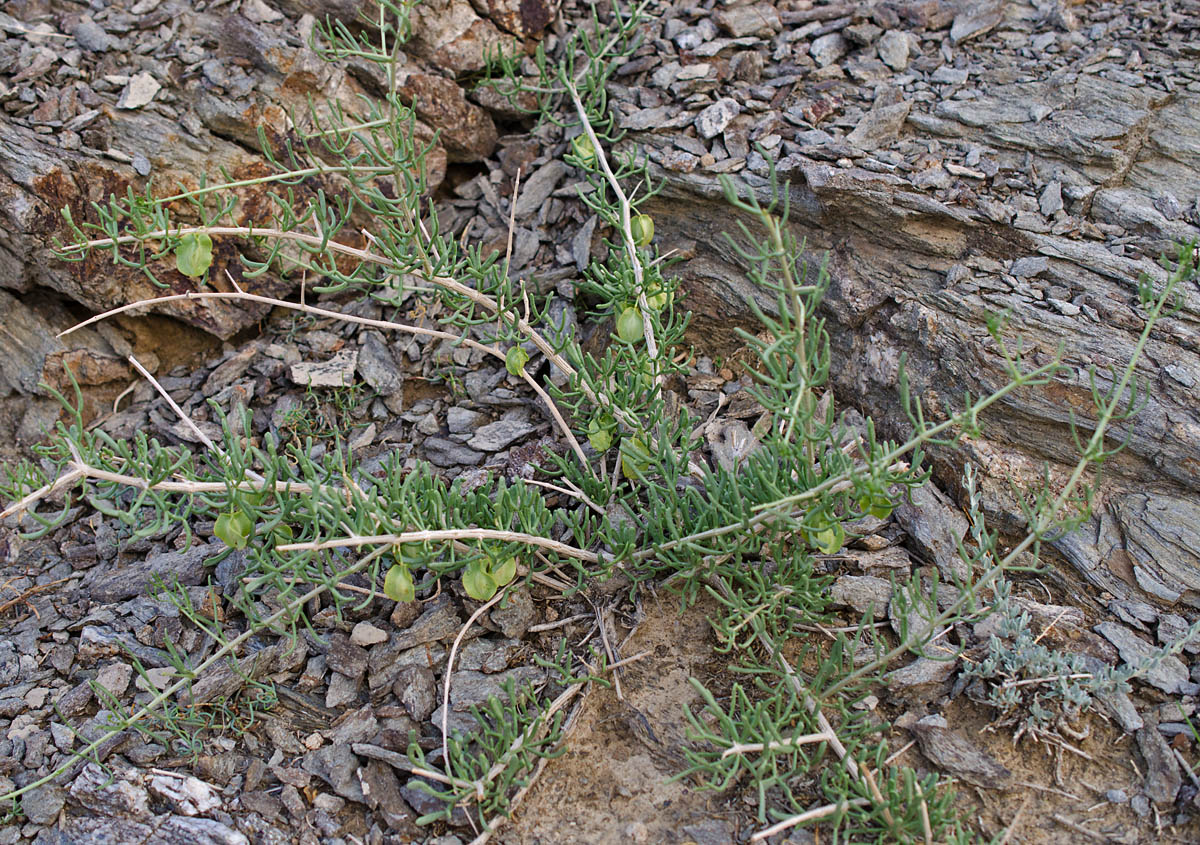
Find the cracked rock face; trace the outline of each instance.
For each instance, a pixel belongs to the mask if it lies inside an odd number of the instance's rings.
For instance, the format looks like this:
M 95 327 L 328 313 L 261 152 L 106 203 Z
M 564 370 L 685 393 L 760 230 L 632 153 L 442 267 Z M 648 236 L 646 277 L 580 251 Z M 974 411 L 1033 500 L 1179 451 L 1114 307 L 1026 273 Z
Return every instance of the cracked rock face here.
M 149 179 L 157 186 L 194 185 L 201 174 L 216 176 L 223 168 L 234 179 L 252 179 L 272 172 L 260 154 L 259 125 L 278 150 L 293 115 L 305 116 L 309 96 L 319 103 L 330 98 L 354 114 L 361 95 L 380 91 L 380 81 L 360 67 L 343 68 L 326 63 L 307 46 L 316 20 L 331 16 L 354 21 L 361 3 L 283 3 L 283 14 L 260 2 L 234 15 L 198 11 L 191 4 L 168 2 L 137 18 L 114 6 L 84 17 L 71 8 L 56 11 L 60 25 L 28 34 L 15 22 L 0 58 L 0 77 L 7 105 L 0 135 L 0 288 L 22 292 L 45 287 L 96 312 L 134 301 L 192 289 L 192 281 L 171 271 L 162 272 L 159 288 L 139 272 L 97 255 L 77 264 L 56 260 L 51 253 L 52 239 L 70 240 L 60 211 L 66 206 L 78 223 L 93 219 L 89 204 L 143 189 Z M 425 66 L 414 41 L 401 93 L 418 111 L 417 142 L 430 144 L 437 129 L 444 133 L 427 160 L 426 176 L 430 192 L 442 182 L 447 159 L 471 163 L 491 154 L 497 134 L 488 112 L 466 99 L 458 85 L 440 73 L 480 68 L 483 50 L 500 45 L 503 37 L 465 3 L 462 14 L 493 34 L 473 41 L 463 32 L 442 32 L 436 40 L 438 50 L 462 52 L 471 41 L 481 61 Z M 183 301 L 164 305 L 162 311 L 224 340 L 257 321 L 267 312 L 261 305 Z M 248 290 L 271 296 L 284 295 L 291 286 L 271 277 L 245 281 L 233 250 L 219 245 L 210 282 L 216 290 L 227 289 L 226 269 Z M 239 222 L 249 222 L 267 210 L 265 188 L 239 189 Z M 47 48 L 53 36 L 66 49 L 59 54 Z M 138 72 L 113 73 L 130 66 Z
M 964 456 L 994 475 L 984 486 L 999 513 L 1021 521 L 1006 479 L 1036 480 L 1041 458 L 1066 467 L 1075 461 L 1068 421 L 1093 417 L 1087 372 L 1125 367 L 1143 324 L 1134 289 L 1141 274 L 1164 280 L 1157 259 L 1178 241 L 1200 237 L 1200 70 L 1191 40 L 1198 23 L 1193 11 L 1182 31 L 1140 40 L 1142 9 L 1126 5 L 1115 18 L 1097 22 L 1077 6 L 1066 21 L 1048 20 L 1019 2 L 997 18 L 995 4 L 973 4 L 954 15 L 919 20 L 878 5 L 870 22 L 851 17 L 822 24 L 819 7 L 782 16 L 812 36 L 773 41 L 762 84 L 731 78 L 682 105 L 665 103 L 655 119 L 635 78 L 620 109 L 626 126 L 658 130 L 638 135 L 668 184 L 650 206 L 665 249 L 677 248 L 693 259 L 681 266 L 697 339 L 708 349 L 733 349 L 732 325 L 753 322 L 743 302 L 752 295 L 737 257 L 718 236 L 731 225 L 716 177 L 731 173 L 740 190 L 766 198 L 767 163 L 755 145 L 765 147 L 790 185 L 792 229 L 805 240 L 814 266 L 828 254 L 832 286 L 825 304 L 834 347 L 836 386 L 898 432 L 908 429 L 896 397 L 899 360 L 905 354 L 914 391 L 939 416 L 958 407 L 965 389 L 979 395 L 1004 383 L 1001 360 L 984 327 L 987 316 L 1008 309 L 1010 331 L 1023 337 L 1035 362 L 1064 345 L 1066 369 L 1056 381 L 1016 397 L 990 412 L 983 439 L 970 442 L 958 456 L 937 455 L 938 473 L 953 486 Z M 1200 485 L 1200 315 L 1200 288 L 1180 290 L 1182 310 L 1161 321 L 1137 370 L 1148 404 L 1117 436 L 1130 435 L 1129 447 L 1105 466 L 1108 483 L 1096 518 L 1080 537 L 1060 540 L 1061 549 L 1085 580 L 1121 596 L 1195 605 L 1200 567 L 1187 545 L 1184 515 Z M 752 103 L 682 159 L 673 128 L 728 98 L 747 101 Z M 905 73 L 871 71 L 876 55 L 897 66 L 896 32 L 911 36 Z M 886 46 L 871 27 L 890 32 Z

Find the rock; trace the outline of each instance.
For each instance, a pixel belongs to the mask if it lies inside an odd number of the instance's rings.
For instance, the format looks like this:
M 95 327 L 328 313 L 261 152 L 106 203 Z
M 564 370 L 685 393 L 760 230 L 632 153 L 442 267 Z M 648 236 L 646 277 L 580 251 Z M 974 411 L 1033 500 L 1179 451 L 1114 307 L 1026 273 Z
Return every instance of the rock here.
M 388 638 L 388 633 L 368 622 L 363 621 L 356 624 L 353 629 L 350 638 L 350 643 L 356 646 L 366 647 L 386 642 Z
M 467 443 L 468 447 L 484 452 L 495 452 L 506 448 L 514 442 L 536 431 L 538 427 L 536 424 L 514 420 L 502 419 L 479 428 Z
M 359 772 L 361 788 L 368 806 L 379 813 L 392 831 L 401 831 L 414 841 L 420 838 L 420 832 L 415 828 L 414 819 L 407 804 L 403 799 L 398 778 L 390 766 L 383 761 L 371 759 Z
M 682 831 L 687 840 L 698 845 L 723 845 L 735 841 L 729 824 L 716 819 L 708 819 L 695 824 L 682 826 Z
M 851 25 L 844 28 L 842 32 L 845 37 L 854 44 L 858 46 L 869 46 L 877 41 L 884 30 L 873 24 L 865 22 Z
M 333 744 L 323 746 L 304 755 L 300 762 L 303 770 L 318 777 L 329 785 L 339 795 L 348 800 L 363 803 L 364 797 L 361 784 L 357 776 L 357 771 L 359 763 L 350 746 Z
M 820 68 L 828 66 L 842 58 L 849 50 L 849 43 L 838 31 L 815 38 L 809 49 L 809 53 Z
M 919 551 L 933 560 L 944 582 L 949 583 L 965 579 L 968 574 L 965 564 L 958 555 L 958 542 L 966 533 L 969 524 L 962 513 L 952 506 L 949 499 L 931 483 L 909 491 L 912 502 L 902 501 L 895 510 L 894 516 Z
M 114 779 L 94 763 L 88 763 L 70 786 L 69 792 L 72 799 L 84 808 L 100 815 L 117 816 L 128 818 L 145 818 L 150 815 L 148 794 L 145 789 L 122 778 Z
M 1163 646 L 1172 646 L 1179 642 L 1184 641 L 1190 627 L 1185 619 L 1177 614 L 1162 614 L 1158 621 L 1158 625 L 1156 633 L 1159 644 Z M 1194 639 L 1185 643 L 1183 650 L 1190 654 L 1200 653 L 1200 642 Z
M 852 607 L 858 614 L 865 614 L 870 610 L 875 619 L 887 618 L 887 609 L 892 597 L 892 585 L 890 581 L 870 576 L 840 576 L 829 589 L 833 604 Z
M 401 670 L 397 676 L 392 690 L 411 717 L 418 722 L 422 722 L 429 718 L 438 705 L 438 696 L 434 674 L 429 668 L 421 666 L 409 666 Z
M 245 835 L 214 819 L 182 816 L 165 813 L 146 822 L 123 818 L 97 817 L 85 816 L 71 818 L 55 843 L 92 843 L 96 845 L 118 845 L 122 843 L 188 843 L 192 845 L 250 845 Z
M 517 200 L 514 213 L 517 219 L 521 220 L 535 216 L 545 203 L 569 169 L 565 163 L 557 159 L 552 159 L 522 180 L 520 195 Z
M 403 389 L 403 378 L 402 373 L 380 333 L 375 331 L 363 331 L 360 335 L 360 347 L 357 362 L 357 370 L 369 386 L 382 395 L 386 399 Z
M 107 573 L 101 573 L 89 580 L 88 593 L 93 601 L 108 603 L 123 601 L 151 591 L 155 582 L 173 583 L 177 579 L 181 585 L 192 586 L 203 584 L 207 571 L 205 560 L 226 549 L 223 543 L 207 544 L 194 543 L 187 551 L 171 551 L 152 555 L 142 560 L 124 563 L 117 570 Z
M 284 15 L 262 0 L 244 0 L 238 11 L 250 21 L 258 24 L 275 22 L 283 19 Z
M 398 652 L 407 650 L 416 646 L 454 638 L 462 626 L 462 620 L 458 615 L 452 602 L 444 598 L 442 600 L 430 602 L 424 612 L 408 630 L 398 633 L 389 644 L 389 648 Z
M 452 80 L 431 74 L 412 73 L 399 75 L 397 93 L 406 105 L 411 105 L 421 119 L 439 131 L 450 162 L 474 162 L 483 160 L 494 150 L 498 136 L 494 123 L 485 110 L 467 100 L 461 88 Z
M 38 825 L 49 825 L 55 822 L 63 808 L 67 795 L 66 790 L 58 784 L 50 783 L 31 790 L 23 795 L 21 799 L 21 809 L 28 822 Z
M 508 639 L 520 639 L 524 637 L 530 625 L 532 625 L 536 614 L 532 598 L 528 589 L 518 588 L 510 589 L 501 604 L 490 611 L 489 617 L 492 623 L 498 627 Z
M 376 735 L 381 727 L 375 715 L 374 707 L 368 704 L 340 717 L 332 729 L 326 734 L 329 741 L 336 745 L 350 745 L 367 741 Z
M 354 376 L 357 365 L 358 351 L 353 349 L 343 349 L 326 362 L 298 362 L 290 367 L 290 376 L 293 383 L 303 387 L 331 387 L 335 388 L 348 387 L 354 384 Z
M 1193 499 L 1148 492 L 1132 494 L 1114 499 L 1112 507 L 1125 539 L 1125 550 L 1132 564 L 1132 574 L 1138 585 L 1149 594 L 1166 603 L 1173 603 L 1186 595 L 1185 601 L 1193 606 L 1200 606 L 1200 503 Z
M 1156 653 L 1157 649 L 1122 625 L 1111 622 L 1102 622 L 1093 629 L 1114 644 L 1120 653 L 1122 659 L 1129 667 L 1136 668 L 1144 666 L 1147 660 Z M 1141 676 L 1143 680 L 1169 694 L 1190 693 L 1193 686 L 1190 682 L 1187 668 L 1178 658 L 1169 655 L 1159 660 Z
M 483 461 L 484 454 L 457 443 L 439 437 L 429 437 L 423 442 L 422 447 L 426 459 L 435 466 L 446 468 L 464 466 L 468 467 L 477 465 Z
M 80 20 L 70 31 L 71 36 L 75 39 L 78 45 L 89 52 L 105 52 L 115 47 L 120 42 L 89 17 L 85 15 Z
M 132 668 L 129 664 L 122 662 L 115 662 L 102 667 L 96 677 L 96 683 L 115 698 L 120 699 L 128 688 L 132 675 Z
M 753 5 L 719 9 L 714 13 L 713 18 L 716 24 L 735 38 L 750 36 L 770 37 L 782 29 L 782 24 L 778 13 L 773 5 L 768 3 L 758 3 Z
M 415 52 L 434 66 L 445 70 L 456 76 L 465 73 L 480 71 L 485 67 L 487 57 L 501 51 L 511 54 L 520 53 L 520 41 L 502 33 L 492 22 L 481 19 L 466 0 L 431 0 L 414 6 L 410 19 L 413 34 L 412 45 Z
M 865 151 L 869 152 L 892 143 L 897 139 L 911 108 L 909 100 L 900 103 L 884 106 L 876 106 L 866 113 L 855 128 L 846 138 L 848 142 Z
M 907 68 L 909 60 L 910 44 L 906 33 L 896 30 L 889 30 L 882 35 L 876 44 L 876 49 L 881 61 L 894 71 L 901 72 Z
M 934 684 L 944 683 L 955 673 L 956 661 L 935 659 L 927 657 L 919 657 L 906 666 L 888 673 L 885 678 L 888 688 L 894 692 Z
M 1046 273 L 1049 268 L 1049 260 L 1043 256 L 1037 256 L 1035 257 L 1027 257 L 1016 259 L 1009 269 L 1010 274 L 1019 278 L 1032 278 Z
M 516 657 L 521 648 L 521 643 L 517 640 L 496 641 L 489 638 L 479 638 L 466 643 L 461 647 L 456 665 L 461 669 L 479 671 L 490 674 L 504 671 Z
M 1004 12 L 1004 0 L 966 0 L 952 21 L 950 38 L 955 45 L 988 32 L 1003 20 Z
M 1182 783 L 1182 775 L 1175 757 L 1170 747 L 1159 731 L 1157 724 L 1148 724 L 1134 734 L 1138 748 L 1146 765 L 1145 782 L 1145 795 L 1156 804 L 1170 804 L 1174 802 Z
M 115 106 L 119 109 L 138 109 L 150 103 L 162 86 L 148 72 L 142 72 L 133 76 L 127 84 Z
M 236 667 L 224 662 L 212 667 L 187 690 L 179 693 L 180 698 L 192 704 L 206 702 L 222 697 L 228 698 L 250 681 L 257 680 L 280 669 L 281 660 L 286 661 L 285 655 L 296 654 L 295 649 L 289 649 L 287 642 L 283 640 L 255 651 L 250 651 L 244 656 L 238 659 Z
M 536 37 L 553 20 L 558 7 L 546 0 L 473 0 L 479 12 L 502 29 L 520 38 L 525 39 Z
M 400 788 L 399 792 L 407 804 L 411 806 L 418 815 L 424 815 L 442 812 L 446 809 L 446 804 L 440 799 L 435 797 L 426 787 L 436 787 L 437 785 L 419 779 L 413 778 Z
M 451 434 L 464 434 L 469 433 L 483 424 L 486 417 L 478 412 L 456 406 L 447 409 L 447 426 Z
M 335 633 L 330 638 L 330 648 L 326 656 L 327 666 L 333 671 L 352 678 L 361 678 L 368 665 L 368 654 L 367 650 L 342 633 Z
M 761 81 L 764 64 L 763 55 L 757 51 L 744 51 L 735 54 L 730 61 L 730 73 L 734 79 L 755 84 Z
M 153 775 L 148 782 L 149 791 L 171 806 L 174 811 L 185 816 L 194 816 L 207 814 L 220 807 L 222 803 L 213 786 L 195 777 L 181 776 Z
M 960 733 L 946 728 L 943 718 L 940 723 L 934 717 L 926 717 L 916 722 L 911 729 L 924 756 L 937 766 L 951 774 L 979 787 L 990 789 L 1007 789 L 1012 779 L 1012 773 L 988 754 L 973 744 Z
M 1045 186 L 1039 198 L 1039 208 L 1042 214 L 1050 217 L 1062 210 L 1064 206 L 1061 192 L 1062 186 L 1061 182 L 1057 180 L 1053 180 Z
M 56 708 L 66 717 L 73 717 L 82 714 L 90 703 L 92 698 L 92 691 L 90 686 L 86 681 L 82 681 L 61 694 L 55 703 Z
M 710 139 L 722 133 L 741 112 L 741 106 L 735 101 L 729 98 L 722 98 L 715 103 L 702 110 L 695 120 L 696 129 L 703 138 Z
M 966 83 L 969 76 L 969 70 L 954 68 L 948 65 L 942 65 L 933 72 L 930 77 L 930 81 L 937 84 L 962 85 Z
M 953 181 L 948 171 L 940 164 L 936 164 L 914 174 L 910 179 L 914 187 L 938 190 L 948 189 Z
M 522 666 L 498 674 L 486 674 L 470 671 L 458 671 L 453 674 L 450 685 L 450 700 L 452 709 L 461 713 L 484 704 L 493 695 L 505 701 L 509 700 L 503 688 L 508 681 L 515 683 L 515 689 L 519 694 L 527 682 L 537 683 L 545 678 L 545 670 L 535 666 Z

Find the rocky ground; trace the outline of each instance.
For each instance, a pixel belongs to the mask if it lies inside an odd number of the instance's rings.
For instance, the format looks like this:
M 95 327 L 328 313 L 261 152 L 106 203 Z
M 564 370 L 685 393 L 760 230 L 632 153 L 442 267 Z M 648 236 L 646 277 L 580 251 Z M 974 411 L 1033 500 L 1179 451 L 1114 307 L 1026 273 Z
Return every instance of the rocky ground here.
M 952 399 L 964 380 L 975 309 L 1013 307 L 1022 327 L 1046 330 L 1085 363 L 1117 354 L 1137 327 L 1129 282 L 1174 240 L 1200 228 L 1200 6 L 1194 2 L 1054 4 L 917 2 L 825 4 L 783 1 L 776 5 L 658 4 L 645 47 L 620 69 L 612 94 L 622 121 L 669 181 L 653 212 L 667 243 L 694 259 L 681 268 L 700 319 L 699 347 L 679 395 L 704 419 L 727 397 L 710 439 L 710 458 L 720 460 L 724 426 L 753 425 L 757 415 L 716 317 L 737 312 L 737 282 L 711 247 L 713 177 L 728 172 L 754 187 L 766 172 L 758 143 L 799 183 L 797 217 L 817 248 L 833 251 L 835 343 L 848 362 L 838 398 L 873 410 L 897 351 L 916 336 L 927 390 Z M 552 426 L 504 370 L 465 348 L 262 309 L 180 307 L 168 317 L 103 322 L 69 346 L 52 335 L 89 313 L 155 292 L 123 267 L 55 264 L 43 251 L 62 204 L 76 207 L 151 175 L 167 184 L 222 166 L 250 173 L 256 126 L 313 90 L 348 99 L 371 82 L 321 64 L 302 46 L 314 19 L 337 6 L 295 1 L 65 5 L 32 0 L 0 6 L 0 204 L 8 225 L 0 228 L 0 411 L 13 441 L 33 441 L 58 410 L 35 386 L 68 363 L 85 373 L 90 415 L 115 438 L 145 431 L 172 443 L 197 441 L 147 382 L 133 380 L 123 355 L 135 351 L 201 431 L 217 433 L 209 403 L 251 411 L 251 434 L 315 440 L 319 451 L 341 437 L 367 467 L 390 454 L 429 461 L 447 475 L 528 474 Z M 94 762 L 24 797 L 20 815 L 0 823 L 0 842 L 463 842 L 475 837 L 469 826 L 417 828 L 415 818 L 436 808 L 401 761 L 411 730 L 435 748 L 448 646 L 478 604 L 450 588 L 404 606 L 379 598 L 341 618 L 320 606 L 294 650 L 266 637 L 246 651 L 248 681 L 228 672 L 197 697 L 209 722 L 173 735 L 118 734 Z M 681 768 L 682 704 L 695 702 L 688 676 L 722 685 L 702 604 L 681 615 L 671 594 L 592 590 L 567 598 L 551 584 L 532 584 L 471 627 L 451 677 L 451 724 L 513 677 L 557 690 L 538 663 L 565 636 L 580 651 L 607 638 L 617 657 L 639 657 L 618 672 L 622 691 L 590 688 L 571 711 L 567 754 L 547 764 L 498 842 L 744 842 L 757 827 L 740 791 L 717 795 L 665 780 Z M 1010 841 L 1196 842 L 1197 749 L 1191 723 L 1200 683 L 1200 643 L 1163 662 L 1054 742 L 1014 741 L 955 662 L 899 664 L 874 704 L 901 762 L 957 777 L 962 815 L 989 837 L 1011 827 Z M 239 572 L 236 554 L 214 570 L 203 563 L 220 546 L 203 523 L 189 550 L 177 535 L 133 543 L 112 522 L 81 508 L 61 531 L 37 541 L 0 527 L 0 788 L 28 783 L 65 762 L 115 707 L 137 706 L 166 678 L 168 639 L 198 661 L 214 642 L 150 589 L 155 574 L 175 574 L 209 615 L 226 615 Z M 1063 560 L 1016 590 L 1038 639 L 1099 669 L 1133 663 L 1193 621 L 1200 578 L 1196 452 L 1200 382 L 1197 288 L 1162 333 L 1151 366 L 1158 392 L 1092 532 L 1058 544 Z M 572 278 L 603 243 L 553 131 L 530 128 L 486 94 L 465 95 L 452 80 L 480 69 L 484 45 L 563 32 L 548 8 L 455 2 L 421 7 L 406 80 L 429 128 L 443 130 L 434 193 L 447 227 L 500 249 L 515 215 L 512 268 L 557 295 L 572 320 Z M 890 576 L 949 570 L 964 518 L 948 496 L 932 488 L 887 520 L 865 525 L 844 554 L 823 560 L 848 623 L 875 601 L 881 638 L 890 637 Z M 1021 457 L 1064 457 L 1063 408 L 1043 396 L 1011 410 L 1012 427 L 968 450 L 1000 476 Z M 417 303 L 331 301 L 345 312 L 432 325 L 438 315 Z M 974 655 L 994 631 L 982 625 L 952 633 Z

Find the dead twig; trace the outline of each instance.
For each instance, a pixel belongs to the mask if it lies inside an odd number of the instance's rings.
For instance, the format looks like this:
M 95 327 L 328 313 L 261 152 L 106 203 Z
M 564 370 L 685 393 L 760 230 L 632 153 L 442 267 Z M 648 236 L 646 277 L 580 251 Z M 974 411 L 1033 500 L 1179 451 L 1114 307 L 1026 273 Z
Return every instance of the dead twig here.
M 844 811 L 851 806 L 862 806 L 867 805 L 871 802 L 863 797 L 851 800 L 825 805 L 788 818 L 757 832 L 751 836 L 750 842 L 760 842 L 793 827 L 806 822 L 818 820 Z
M 23 591 L 16 597 L 7 601 L 0 605 L 0 615 L 18 604 L 27 603 L 31 596 L 67 581 L 74 576 L 69 576 L 47 583 L 33 586 Z M 35 615 L 38 615 L 36 608 L 30 605 Z M 11 589 L 6 582 L 5 587 Z

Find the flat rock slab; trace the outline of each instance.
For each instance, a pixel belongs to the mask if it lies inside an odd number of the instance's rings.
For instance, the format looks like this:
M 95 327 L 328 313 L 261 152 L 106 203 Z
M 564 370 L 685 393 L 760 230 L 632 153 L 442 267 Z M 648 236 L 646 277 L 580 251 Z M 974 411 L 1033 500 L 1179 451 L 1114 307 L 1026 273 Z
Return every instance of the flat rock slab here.
M 346 349 L 336 353 L 329 361 L 319 362 L 301 362 L 291 365 L 290 376 L 294 383 L 301 386 L 330 388 L 347 387 L 353 385 L 358 359 L 358 350 Z
M 941 717 L 926 717 L 915 724 L 912 729 L 922 753 L 934 764 L 951 774 L 979 787 L 990 789 L 1007 789 L 1012 779 L 1012 772 L 960 733 L 949 729 Z
M 1117 647 L 1123 661 L 1131 668 L 1147 667 L 1140 676 L 1145 681 L 1169 694 L 1194 693 L 1195 684 L 1191 684 L 1187 667 L 1176 657 L 1169 655 L 1155 660 L 1151 664 L 1150 659 L 1156 656 L 1157 649 L 1124 626 L 1113 622 L 1103 622 L 1095 627 L 1095 631 L 1110 641 Z
M 499 420 L 479 428 L 471 439 L 466 442 L 469 447 L 483 452 L 495 452 L 506 448 L 516 441 L 533 433 L 538 428 L 536 424 L 514 420 Z
M 92 600 L 108 603 L 121 601 L 153 592 L 158 581 L 169 587 L 177 581 L 181 585 L 192 586 L 203 584 L 207 570 L 205 561 L 224 550 L 224 544 L 202 544 L 194 543 L 189 550 L 166 552 L 152 555 L 144 559 L 123 563 L 113 571 L 99 574 L 88 583 L 88 590 Z
M 116 105 L 117 109 L 138 109 L 152 102 L 155 96 L 162 86 L 148 72 L 142 72 L 133 76 L 128 83 Z

